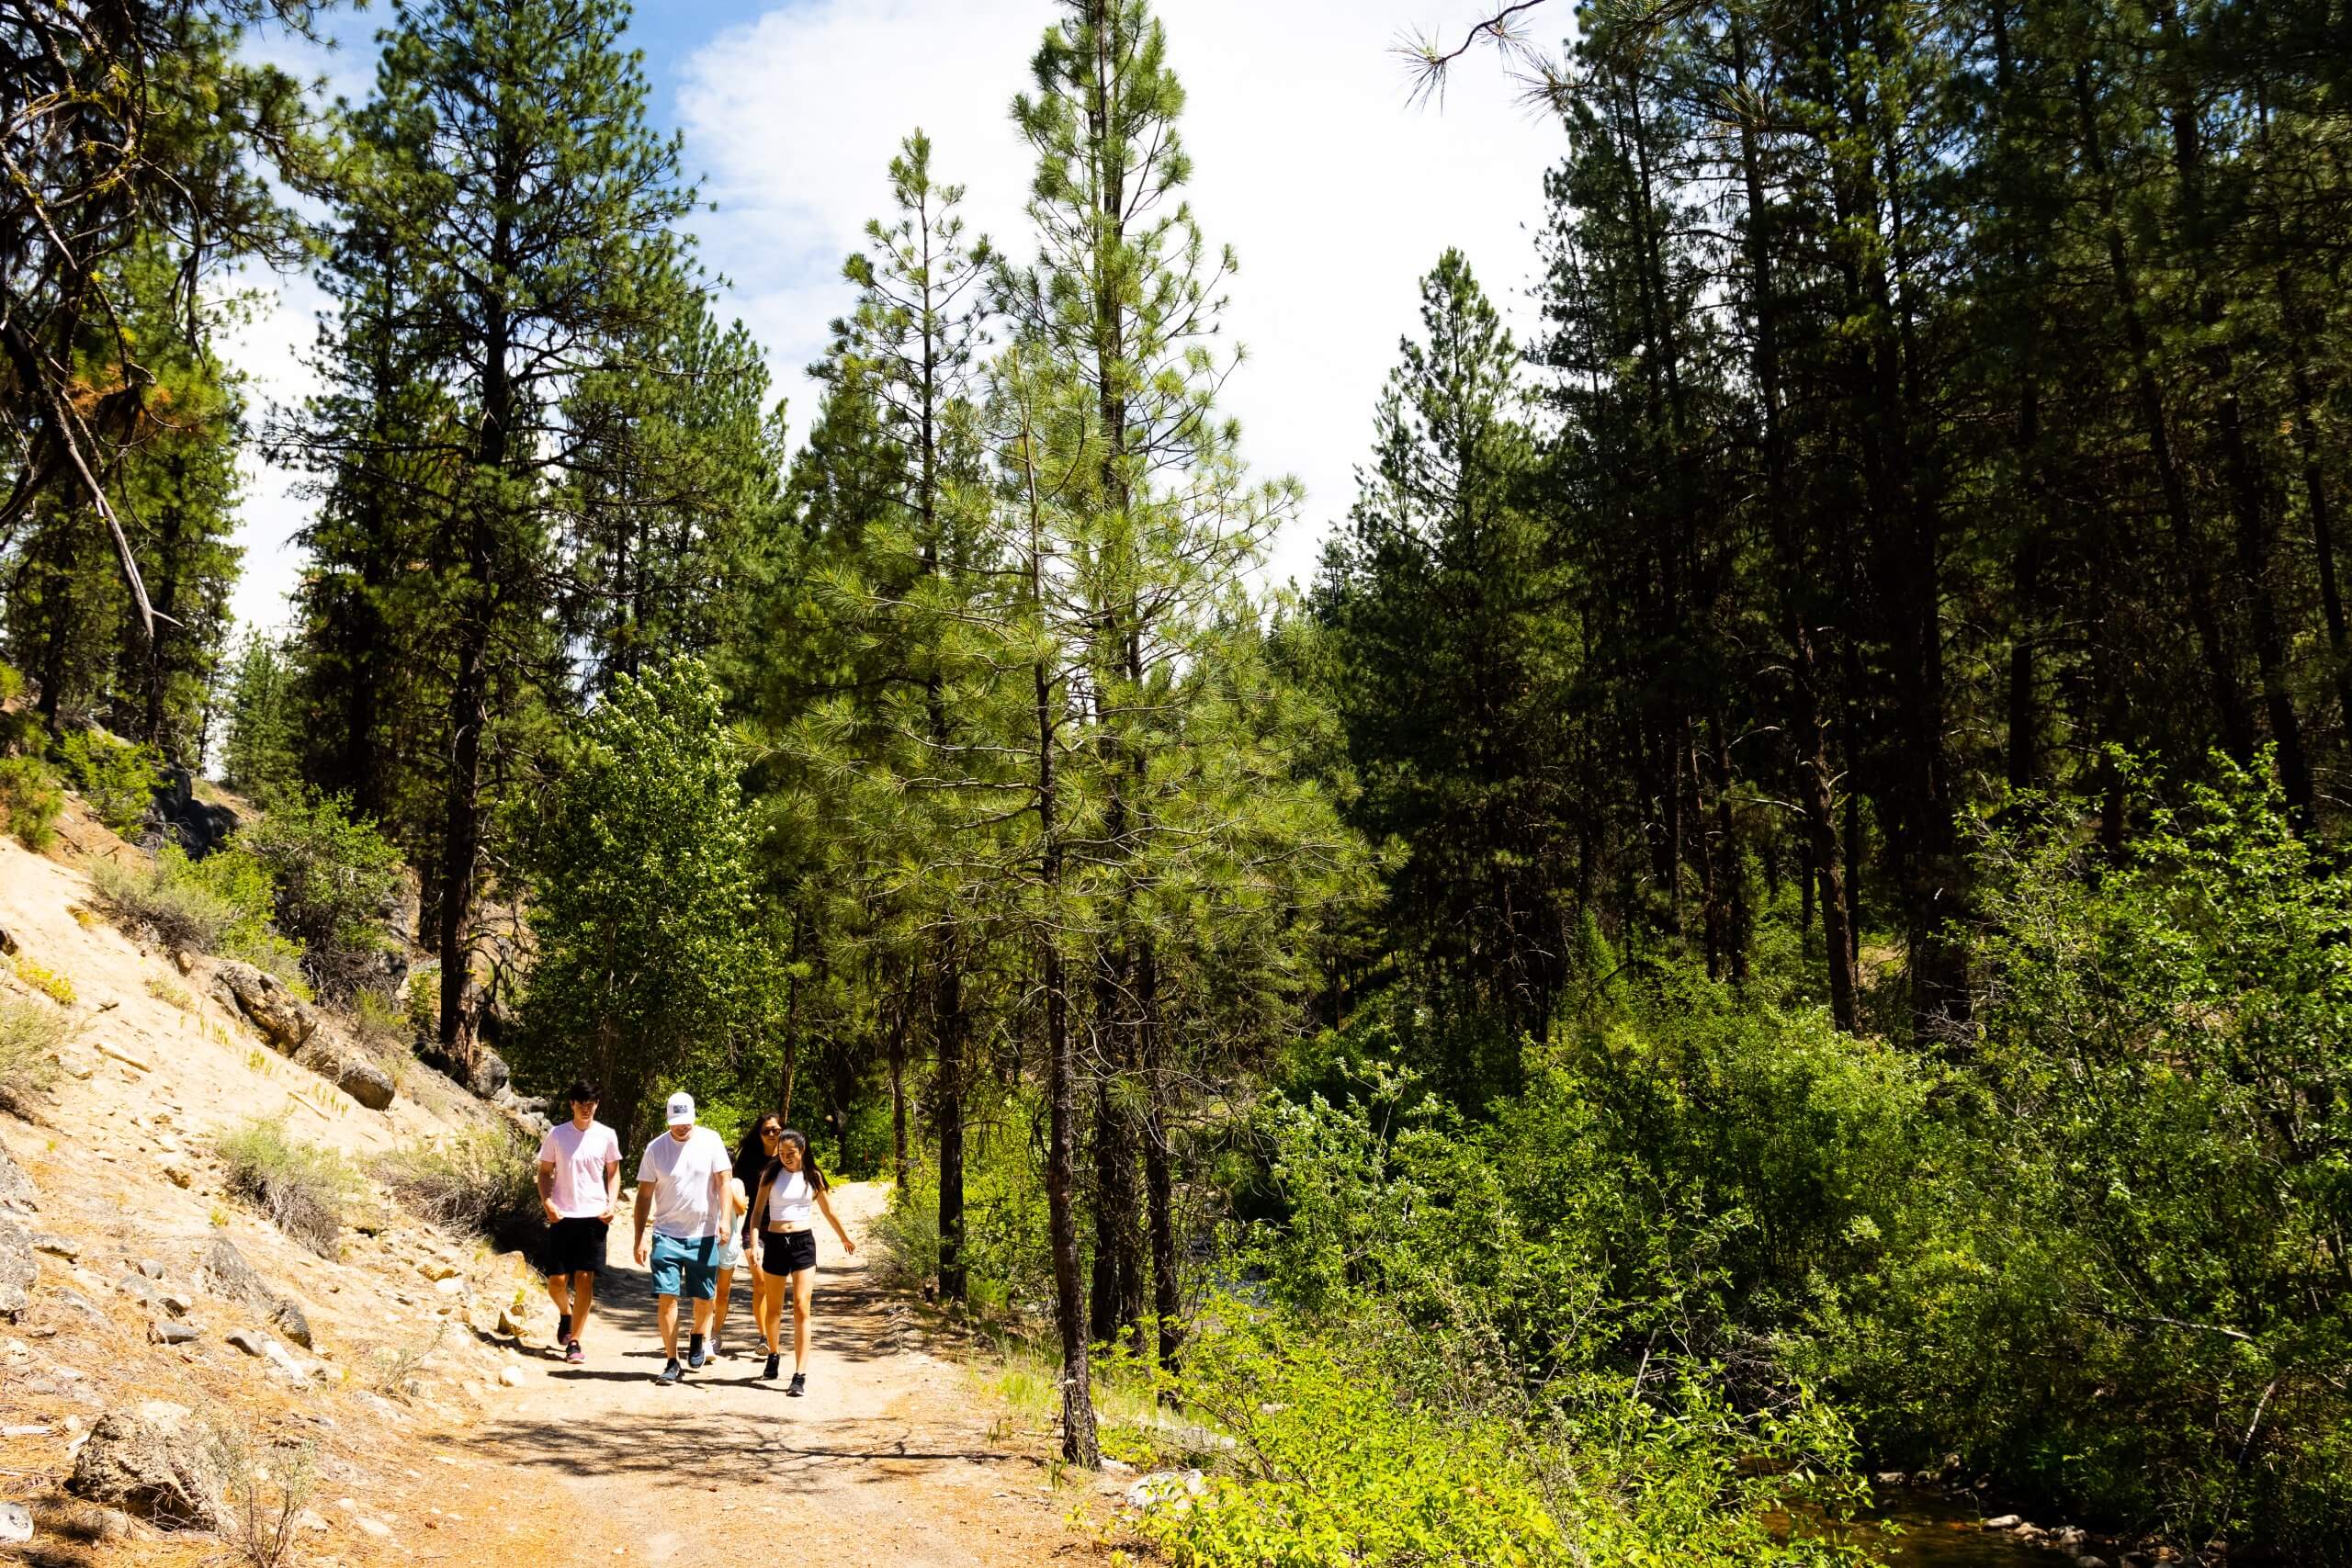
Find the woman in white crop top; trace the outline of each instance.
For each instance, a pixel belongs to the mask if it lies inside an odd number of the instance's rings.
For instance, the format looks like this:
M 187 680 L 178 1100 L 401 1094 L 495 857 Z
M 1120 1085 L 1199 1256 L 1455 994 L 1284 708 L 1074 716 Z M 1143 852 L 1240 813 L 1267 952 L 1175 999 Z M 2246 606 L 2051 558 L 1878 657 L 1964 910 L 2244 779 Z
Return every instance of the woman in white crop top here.
M 793 1303 L 796 1370 L 786 1393 L 797 1398 L 805 1393 L 811 1298 L 816 1258 L 813 1215 L 820 1211 L 849 1255 L 856 1249 L 829 1202 L 829 1183 L 814 1159 L 804 1133 L 787 1127 L 776 1138 L 774 1156 L 762 1175 L 751 1209 L 758 1223 L 761 1270 L 755 1281 L 755 1318 L 770 1351 L 762 1378 L 772 1380 L 780 1374 L 780 1306 L 787 1291 Z

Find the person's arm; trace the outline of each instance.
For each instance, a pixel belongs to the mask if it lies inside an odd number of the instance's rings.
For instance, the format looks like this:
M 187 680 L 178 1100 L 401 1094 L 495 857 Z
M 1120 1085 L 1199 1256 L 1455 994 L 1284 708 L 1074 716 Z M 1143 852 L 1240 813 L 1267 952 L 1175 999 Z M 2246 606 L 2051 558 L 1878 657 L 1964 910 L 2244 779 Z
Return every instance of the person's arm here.
M 724 1236 L 728 1225 L 727 1187 L 731 1176 L 731 1170 L 727 1165 L 721 1165 L 712 1172 L 708 1182 L 707 1201 L 708 1212 L 720 1222 L 714 1228 L 714 1236 Z
M 607 1201 L 602 1218 L 608 1225 L 617 1213 L 621 1165 L 616 1149 L 607 1160 L 605 1169 L 605 1179 Z
M 552 1201 L 553 1177 L 556 1167 L 553 1161 L 542 1158 L 536 1165 L 537 1189 L 542 1202 L 543 1213 L 548 1223 L 551 1224 L 559 1222 L 561 1217 Z
M 854 1255 L 856 1249 L 855 1245 L 849 1237 L 844 1227 L 831 1207 L 828 1190 L 817 1187 L 814 1191 L 815 1201 L 835 1231 L 842 1243 L 845 1254 Z
M 772 1175 L 763 1173 L 752 1203 L 745 1215 L 745 1231 L 747 1241 L 753 1231 L 759 1228 L 763 1223 L 760 1218 L 767 1213 L 768 1197 L 773 1179 Z
M 634 1210 L 634 1259 L 640 1267 L 648 1263 L 649 1250 L 647 1228 L 655 1190 L 659 1181 L 646 1179 L 641 1172 L 637 1190 Z

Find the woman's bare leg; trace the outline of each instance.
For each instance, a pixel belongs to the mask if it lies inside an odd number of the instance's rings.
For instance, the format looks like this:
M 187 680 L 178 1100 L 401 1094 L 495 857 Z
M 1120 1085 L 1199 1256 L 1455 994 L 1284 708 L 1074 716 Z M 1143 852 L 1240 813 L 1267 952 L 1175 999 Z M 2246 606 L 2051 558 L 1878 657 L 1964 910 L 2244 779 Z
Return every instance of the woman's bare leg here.
M 808 1351 L 810 1309 L 815 1270 L 811 1268 L 804 1268 L 794 1272 L 790 1279 L 794 1318 L 794 1348 L 796 1374 L 804 1372 Z
M 763 1270 L 754 1275 L 754 1304 L 755 1321 L 770 1354 L 780 1354 L 779 1337 L 781 1310 L 785 1280 Z

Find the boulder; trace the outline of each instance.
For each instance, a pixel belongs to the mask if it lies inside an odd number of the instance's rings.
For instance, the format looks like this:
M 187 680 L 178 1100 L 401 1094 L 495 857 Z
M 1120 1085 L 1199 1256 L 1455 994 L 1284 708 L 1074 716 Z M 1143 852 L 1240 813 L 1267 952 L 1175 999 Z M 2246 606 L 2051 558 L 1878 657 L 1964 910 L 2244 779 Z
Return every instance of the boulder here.
M 150 1343 L 166 1346 L 175 1346 L 192 1342 L 199 1338 L 199 1330 L 192 1324 L 175 1321 L 155 1320 L 148 1325 L 148 1336 Z
M 200 1256 L 196 1280 L 204 1292 L 265 1314 L 275 1309 L 277 1296 L 227 1237 L 216 1237 Z
M 32 1540 L 35 1532 L 30 1511 L 21 1504 L 0 1505 L 0 1544 L 23 1544 Z
M 0 1214 L 0 1319 L 14 1321 L 29 1304 L 31 1290 L 38 1277 L 38 1264 L 30 1235 L 20 1224 L 4 1214 Z
M 122 1509 L 167 1529 L 209 1528 L 219 1518 L 222 1485 L 219 1468 L 200 1438 L 181 1426 L 163 1427 L 124 1412 L 112 1412 L 99 1418 L 80 1450 L 66 1489 L 78 1496 Z
M 265 1348 L 274 1343 L 266 1335 L 253 1329 L 237 1329 L 225 1336 L 226 1342 L 249 1355 L 259 1357 L 265 1354 Z
M 335 1078 L 336 1086 L 365 1108 L 377 1111 L 388 1110 L 395 1096 L 395 1084 L 389 1074 L 372 1063 L 355 1057 L 345 1060 Z
M 10 1156 L 4 1145 L 0 1145 L 0 1209 L 29 1213 L 38 1210 L 38 1192 L 29 1178 Z
M 472 1092 L 482 1099 L 493 1099 L 511 1083 L 511 1070 L 501 1055 L 486 1045 L 477 1047 L 475 1061 L 469 1086 Z
M 293 1055 L 310 1042 L 319 1026 L 319 1013 L 283 981 L 247 964 L 225 960 L 216 966 L 211 980 L 211 991 L 223 1006 L 249 1020 L 272 1046 L 283 1055 Z
M 306 1349 L 314 1348 L 312 1331 L 300 1306 L 291 1299 L 280 1298 L 271 1311 L 268 1319 L 269 1324 L 288 1339 Z
M 165 768 L 153 795 L 153 811 L 169 835 L 181 845 L 191 860 L 200 860 L 225 842 L 240 823 L 236 813 L 229 807 L 204 803 L 194 796 L 194 777 L 188 770 L 174 766 Z

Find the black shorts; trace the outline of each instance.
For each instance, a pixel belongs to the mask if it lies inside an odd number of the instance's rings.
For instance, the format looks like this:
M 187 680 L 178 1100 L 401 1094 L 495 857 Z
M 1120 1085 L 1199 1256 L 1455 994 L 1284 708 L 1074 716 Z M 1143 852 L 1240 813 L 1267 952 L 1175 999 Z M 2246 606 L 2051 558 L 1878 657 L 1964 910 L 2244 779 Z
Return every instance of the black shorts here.
M 546 1229 L 539 1247 L 538 1269 L 544 1275 L 600 1274 L 605 1262 L 609 1222 L 592 1216 L 560 1219 Z
M 770 1275 L 788 1275 L 802 1269 L 814 1268 L 817 1261 L 815 1234 L 812 1229 L 791 1232 L 763 1231 L 762 1235 L 762 1268 Z

